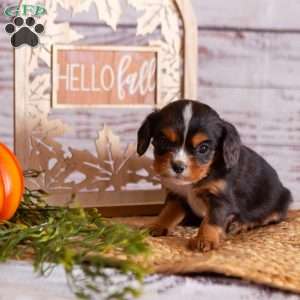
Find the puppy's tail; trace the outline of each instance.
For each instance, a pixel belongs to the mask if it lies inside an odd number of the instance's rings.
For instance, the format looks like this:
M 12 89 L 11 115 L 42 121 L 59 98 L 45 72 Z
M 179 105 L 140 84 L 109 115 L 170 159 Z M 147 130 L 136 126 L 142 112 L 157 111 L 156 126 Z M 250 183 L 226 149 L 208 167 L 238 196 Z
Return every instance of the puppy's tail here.
M 293 198 L 291 193 L 288 189 L 284 188 L 280 196 L 278 203 L 278 206 L 277 210 L 279 214 L 280 212 L 281 217 L 284 218 L 287 216 L 288 210 L 290 206 L 293 201 Z

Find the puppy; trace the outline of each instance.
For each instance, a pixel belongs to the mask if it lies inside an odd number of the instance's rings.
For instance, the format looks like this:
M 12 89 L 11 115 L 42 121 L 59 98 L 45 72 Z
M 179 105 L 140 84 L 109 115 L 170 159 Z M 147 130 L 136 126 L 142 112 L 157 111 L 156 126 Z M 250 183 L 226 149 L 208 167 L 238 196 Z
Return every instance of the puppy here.
M 229 230 L 237 232 L 258 226 L 281 221 L 286 217 L 288 208 L 292 200 L 291 192 L 282 185 L 275 170 L 259 155 L 241 143 L 240 137 L 235 127 L 231 124 L 220 118 L 216 111 L 206 105 L 199 102 L 188 100 L 179 100 L 169 104 L 160 110 L 152 112 L 143 122 L 138 132 L 138 140 L 137 151 L 140 156 L 146 152 L 151 141 L 154 147 L 154 169 L 161 179 L 161 183 L 167 189 L 167 196 L 165 205 L 155 223 L 151 225 L 150 232 L 154 235 L 165 235 L 185 218 L 190 210 L 197 216 L 202 219 L 197 235 L 190 240 L 189 244 L 191 248 L 206 251 L 219 247 Z

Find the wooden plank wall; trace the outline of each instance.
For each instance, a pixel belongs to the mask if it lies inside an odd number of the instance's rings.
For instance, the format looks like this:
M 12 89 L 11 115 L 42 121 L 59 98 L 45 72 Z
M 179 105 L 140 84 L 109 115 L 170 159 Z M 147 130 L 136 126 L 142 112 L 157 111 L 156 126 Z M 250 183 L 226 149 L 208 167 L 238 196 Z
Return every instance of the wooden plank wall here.
M 294 206 L 300 208 L 300 38 L 300 2 L 296 0 L 283 1 L 273 0 L 254 0 L 250 1 L 230 0 L 192 0 L 198 20 L 199 66 L 198 91 L 199 99 L 215 108 L 224 118 L 234 123 L 241 133 L 244 143 L 252 147 L 267 158 L 278 171 L 285 184 L 292 189 L 296 202 Z M 90 16 L 93 11 L 73 17 L 62 10 L 60 20 L 70 20 L 75 29 L 86 34 L 85 44 L 108 44 L 141 45 L 146 43 L 146 39 L 140 36 L 136 37 L 131 15 L 122 19 L 117 33 L 113 33 Z M 0 139 L 12 147 L 13 121 L 12 113 L 13 91 L 13 64 L 12 49 L 4 30 L 0 30 Z M 76 144 L 76 139 L 80 138 L 82 145 L 89 144 L 95 136 L 94 129 L 106 121 L 117 128 L 117 133 L 128 136 L 128 141 L 134 140 L 137 123 L 141 122 L 147 111 L 144 111 L 137 115 L 129 112 L 124 116 L 122 126 L 108 114 L 105 119 L 96 119 L 94 111 L 81 111 L 65 117 L 71 123 L 78 124 L 73 136 L 70 136 L 70 144 Z M 0 27 L 4 28 L 5 20 L 0 17 Z

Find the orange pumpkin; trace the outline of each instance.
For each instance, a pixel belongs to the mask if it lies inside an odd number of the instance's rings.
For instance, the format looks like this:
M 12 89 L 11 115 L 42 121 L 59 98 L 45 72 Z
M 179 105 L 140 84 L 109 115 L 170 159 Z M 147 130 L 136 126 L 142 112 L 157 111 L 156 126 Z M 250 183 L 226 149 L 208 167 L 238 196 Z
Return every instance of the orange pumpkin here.
M 5 196 L 4 187 L 4 183 L 1 176 L 0 177 L 0 212 L 2 209 L 3 205 Z
M 15 156 L 5 145 L 0 143 L 0 220 L 8 220 L 13 217 L 20 203 L 24 190 L 24 179 L 22 170 L 20 164 Z

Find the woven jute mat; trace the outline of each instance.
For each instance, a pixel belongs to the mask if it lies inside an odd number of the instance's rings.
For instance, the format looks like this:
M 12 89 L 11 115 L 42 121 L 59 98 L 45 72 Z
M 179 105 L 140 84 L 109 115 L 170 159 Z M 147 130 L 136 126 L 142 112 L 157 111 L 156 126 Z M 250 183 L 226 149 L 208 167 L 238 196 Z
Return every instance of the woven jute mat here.
M 233 236 L 229 236 L 220 249 L 204 253 L 189 250 L 187 247 L 187 240 L 197 232 L 197 228 L 185 227 L 178 226 L 170 236 L 166 237 L 149 237 L 148 241 L 152 248 L 151 253 L 147 259 L 147 263 L 152 268 L 153 272 L 173 274 L 212 272 L 240 278 L 257 283 L 268 285 L 277 288 L 298 293 L 300 293 L 300 211 L 290 212 L 287 220 L 279 224 L 262 227 L 243 233 Z M 130 218 L 122 221 L 127 224 L 138 225 L 151 221 L 146 218 Z

